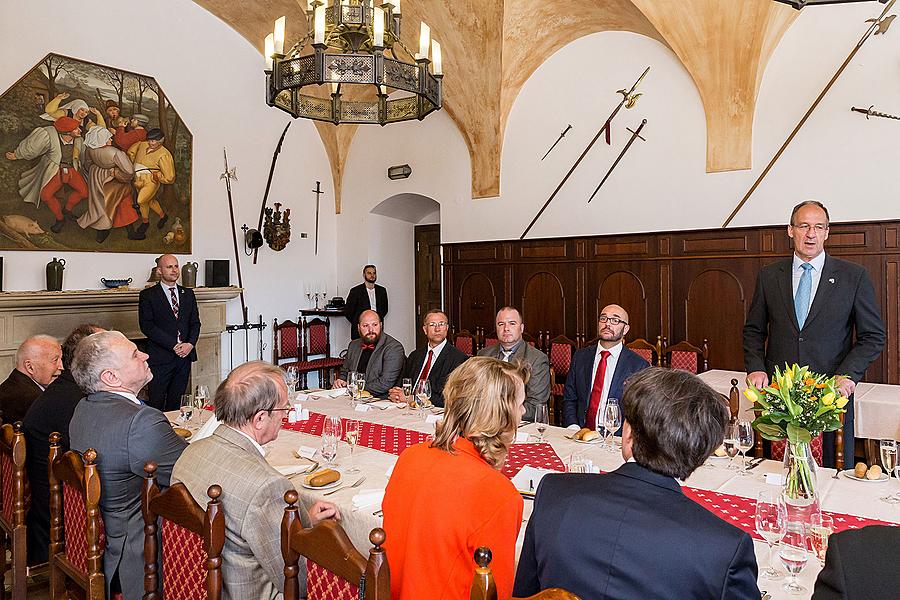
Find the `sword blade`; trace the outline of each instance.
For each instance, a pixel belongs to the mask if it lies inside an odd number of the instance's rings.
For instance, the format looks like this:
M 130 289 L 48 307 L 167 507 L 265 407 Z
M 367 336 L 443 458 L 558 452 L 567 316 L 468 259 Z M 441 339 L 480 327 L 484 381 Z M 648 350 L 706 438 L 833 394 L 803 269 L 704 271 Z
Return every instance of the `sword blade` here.
M 626 144 L 597 187 L 591 195 L 588 201 L 589 204 L 610 176 L 613 171 L 622 159 L 636 139 L 640 137 L 640 132 L 648 120 L 644 118 L 638 128 L 633 132 L 631 137 Z
M 556 146 L 565 136 L 568 131 L 573 127 L 570 123 L 565 130 L 561 133 L 557 139 L 551 146 L 547 152 L 545 153 L 541 159 L 542 162 L 550 153 Z

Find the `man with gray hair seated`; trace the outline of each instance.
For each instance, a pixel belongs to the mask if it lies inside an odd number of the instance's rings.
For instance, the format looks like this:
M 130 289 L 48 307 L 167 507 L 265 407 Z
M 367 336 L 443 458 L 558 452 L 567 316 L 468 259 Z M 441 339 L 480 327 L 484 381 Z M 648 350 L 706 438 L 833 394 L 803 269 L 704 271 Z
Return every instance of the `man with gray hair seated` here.
M 153 378 L 147 363 L 147 354 L 142 352 L 119 331 L 104 331 L 85 337 L 77 346 L 72 363 L 72 375 L 87 395 L 77 406 L 69 427 L 71 448 L 79 453 L 93 447 L 98 453 L 98 469 L 102 487 L 100 505 L 105 526 L 106 544 L 104 567 L 107 597 L 120 585 L 124 600 L 138 600 L 143 597 L 144 536 L 140 500 L 141 487 L 144 479 L 144 463 L 152 460 L 158 464 L 157 481 L 162 486 L 169 486 L 173 465 L 188 444 L 174 432 L 164 414 L 138 400 L 137 393 Z
M 208 500 L 206 492 L 210 485 L 217 484 L 222 488 L 221 501 L 225 512 L 226 535 L 222 556 L 223 562 L 224 597 L 236 599 L 262 599 L 281 598 L 284 591 L 284 577 L 280 527 L 284 509 L 283 498 L 285 492 L 294 489 L 290 481 L 266 462 L 263 445 L 277 438 L 284 415 L 291 409 L 281 369 L 265 362 L 255 361 L 238 366 L 219 386 L 214 399 L 216 417 L 221 423 L 211 436 L 192 443 L 175 464 L 172 479 L 183 483 L 197 502 L 203 507 Z M 317 502 L 307 511 L 300 507 L 300 519 L 305 528 L 326 519 L 340 517 L 337 508 L 328 502 Z
M 16 366 L 5 381 L 0 384 L 0 407 L 3 423 L 14 423 L 23 419 L 29 407 L 48 385 L 59 376 L 62 370 L 62 348 L 54 337 L 47 335 L 35 335 L 24 340 L 17 349 L 15 357 Z

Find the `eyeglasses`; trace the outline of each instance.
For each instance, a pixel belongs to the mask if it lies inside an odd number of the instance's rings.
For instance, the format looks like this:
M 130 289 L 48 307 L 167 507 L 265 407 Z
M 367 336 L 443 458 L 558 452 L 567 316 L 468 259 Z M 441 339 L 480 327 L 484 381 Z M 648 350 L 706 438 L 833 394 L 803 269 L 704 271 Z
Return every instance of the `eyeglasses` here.
M 291 407 L 278 408 L 272 407 L 274 408 L 267 409 L 266 412 L 270 413 L 270 414 L 274 412 L 288 412 L 294 409 Z
M 612 317 L 600 316 L 597 321 L 602 324 L 608 323 L 614 326 L 621 324 L 628 324 L 627 322 L 617 317 Z
M 821 223 L 813 225 L 806 223 L 802 223 L 804 224 L 792 225 L 792 228 L 798 230 L 804 234 L 806 234 L 811 228 L 816 234 L 820 234 L 828 230 L 829 226 Z
M 433 328 L 436 329 L 440 328 L 444 328 L 448 326 L 448 323 L 444 321 L 439 321 L 441 322 L 431 322 L 427 323 L 427 327 Z

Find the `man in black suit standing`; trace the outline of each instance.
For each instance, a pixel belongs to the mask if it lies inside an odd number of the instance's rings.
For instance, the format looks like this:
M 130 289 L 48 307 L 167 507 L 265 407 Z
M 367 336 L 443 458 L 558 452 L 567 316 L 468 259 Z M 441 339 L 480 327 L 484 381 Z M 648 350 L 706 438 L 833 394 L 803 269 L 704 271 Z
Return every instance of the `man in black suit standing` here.
M 869 365 L 882 353 L 885 341 L 885 331 L 872 284 L 865 269 L 859 265 L 830 256 L 823 250 L 829 231 L 829 214 L 820 202 L 809 200 L 794 206 L 786 233 L 793 241 L 794 253 L 792 258 L 779 261 L 764 267 L 758 275 L 755 292 L 743 329 L 744 361 L 748 383 L 760 388 L 767 385 L 775 367 L 784 368 L 785 363 L 807 365 L 813 372 L 839 376 L 838 387 L 844 396 L 850 398 Z M 854 451 L 853 402 L 847 403 L 843 431 L 845 452 L 851 465 Z M 835 466 L 834 432 L 828 432 L 823 437 L 823 455 L 825 466 Z
M 12 424 L 23 419 L 32 402 L 60 375 L 62 368 L 62 350 L 56 339 L 47 335 L 35 335 L 24 340 L 17 349 L 15 356 L 16 365 L 6 380 L 0 383 L 0 407 L 3 422 Z
M 148 339 L 146 350 L 149 356 L 148 363 L 153 373 L 149 388 L 149 404 L 163 411 L 178 409 L 189 380 L 192 362 L 197 360 L 195 346 L 199 337 L 201 326 L 197 304 L 193 290 L 176 284 L 180 273 L 177 257 L 167 253 L 157 259 L 157 270 L 160 276 L 160 283 L 140 291 L 139 299 L 139 321 L 140 329 Z
M 367 310 L 375 310 L 383 323 L 388 311 L 388 300 L 386 288 L 376 284 L 377 278 L 377 271 L 375 265 L 368 264 L 363 268 L 364 282 L 350 289 L 346 303 L 346 317 L 351 325 L 351 340 L 359 339 L 360 335 L 357 327 L 361 314 Z
M 720 395 L 693 374 L 677 370 L 649 368 L 631 377 L 622 399 L 624 418 L 621 455 L 627 462 L 613 472 L 600 475 L 583 473 L 551 474 L 541 480 L 526 531 L 515 580 L 514 596 L 526 597 L 548 588 L 561 587 L 585 599 L 614 598 L 621 600 L 659 598 L 758 600 L 757 564 L 751 535 L 733 526 L 683 494 L 678 481 L 686 479 L 721 443 L 731 414 Z
M 598 319 L 598 344 L 576 351 L 572 365 L 567 376 L 562 404 L 563 410 L 563 425 L 570 426 L 594 428 L 598 419 L 602 422 L 608 398 L 622 399 L 624 381 L 635 373 L 650 366 L 648 362 L 625 346 L 623 340 L 630 327 L 628 314 L 621 306 L 613 304 L 604 307 Z
M 415 386 L 419 381 L 429 380 L 431 389 L 431 401 L 435 406 L 444 407 L 443 390 L 448 376 L 469 357 L 447 341 L 449 323 L 446 314 L 439 310 L 434 309 L 427 312 L 423 319 L 422 329 L 427 339 L 427 345 L 412 351 L 406 360 L 401 378 L 409 378 Z M 395 402 L 406 402 L 402 388 L 394 387 L 389 390 L 389 398 Z

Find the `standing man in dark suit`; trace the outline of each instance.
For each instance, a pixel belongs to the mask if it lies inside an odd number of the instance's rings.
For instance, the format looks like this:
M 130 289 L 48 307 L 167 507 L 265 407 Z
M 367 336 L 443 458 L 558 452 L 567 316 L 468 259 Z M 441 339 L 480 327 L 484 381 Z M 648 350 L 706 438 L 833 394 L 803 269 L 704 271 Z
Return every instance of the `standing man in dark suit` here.
M 859 265 L 832 257 L 823 251 L 829 232 L 829 214 L 820 202 L 809 200 L 794 206 L 786 233 L 793 241 L 794 253 L 792 258 L 779 261 L 763 268 L 758 275 L 755 292 L 743 329 L 744 361 L 748 383 L 760 388 L 767 385 L 775 367 L 784 368 L 785 363 L 807 365 L 813 372 L 839 376 L 838 387 L 844 396 L 851 397 L 868 367 L 882 352 L 885 341 L 885 331 L 872 284 L 865 269 Z M 853 401 L 847 404 L 843 430 L 845 451 L 852 465 L 854 450 Z M 825 466 L 835 466 L 834 432 L 828 432 L 823 437 L 823 455 Z
M 334 381 L 333 388 L 342 388 L 347 386 L 347 374 L 352 371 L 365 373 L 365 388 L 374 397 L 384 397 L 398 380 L 404 364 L 405 354 L 402 344 L 391 336 L 382 332 L 382 323 L 377 313 L 372 310 L 366 310 L 361 314 L 358 329 L 360 337 L 350 342 L 346 359 L 341 369 L 340 378 Z
M 751 535 L 730 524 L 683 494 L 678 480 L 687 479 L 721 443 L 731 414 L 719 395 L 696 376 L 683 371 L 651 367 L 631 377 L 621 402 L 624 413 L 622 456 L 628 462 L 607 474 L 554 474 L 545 476 L 539 485 L 526 531 L 515 580 L 514 596 L 528 597 L 543 589 L 561 587 L 586 599 L 642 600 L 652 598 L 759 600 L 757 564 Z
M 368 264 L 363 268 L 364 282 L 350 289 L 346 303 L 346 317 L 351 325 L 351 341 L 359 338 L 360 334 L 357 328 L 361 314 L 367 310 L 377 311 L 382 323 L 388 312 L 388 300 L 386 288 L 376 284 L 377 278 L 377 271 L 375 265 Z
M 525 330 L 523 317 L 518 309 L 511 307 L 504 307 L 498 313 L 495 320 L 498 343 L 482 349 L 477 355 L 491 357 L 507 362 L 518 360 L 528 363 L 531 369 L 530 378 L 526 386 L 525 413 L 522 420 L 534 421 L 536 406 L 548 403 L 551 389 L 549 360 L 546 354 L 524 341 L 523 336 Z
M 897 569 L 900 559 L 900 527 L 884 525 L 870 525 L 857 530 L 849 529 L 829 536 L 824 567 L 819 573 L 812 596 L 813 600 L 868 600 L 895 597 L 900 586 L 900 574 Z
M 62 350 L 56 339 L 47 335 L 35 335 L 24 340 L 17 349 L 15 356 L 16 365 L 6 380 L 0 383 L 0 407 L 3 422 L 12 424 L 23 419 L 32 402 L 59 376 L 62 370 Z
M 608 398 L 622 399 L 625 380 L 635 373 L 650 366 L 648 362 L 625 346 L 623 340 L 630 327 L 628 314 L 621 306 L 613 304 L 604 307 L 598 319 L 598 344 L 576 351 L 566 380 L 562 405 L 564 426 L 570 426 L 594 428 L 598 419 L 602 422 Z
M 153 377 L 149 387 L 149 404 L 162 411 L 179 409 L 181 397 L 187 388 L 192 363 L 197 360 L 195 346 L 199 337 L 201 326 L 197 303 L 192 289 L 176 285 L 180 273 L 177 257 L 167 253 L 156 260 L 160 278 L 159 284 L 142 290 L 139 296 L 139 327 L 148 339 L 146 348 Z
M 410 379 L 415 387 L 418 381 L 429 380 L 431 389 L 431 401 L 435 406 L 444 407 L 443 390 L 448 376 L 469 357 L 447 341 L 449 323 L 446 314 L 439 310 L 434 309 L 427 312 L 424 317 L 422 327 L 427 339 L 427 345 L 411 352 L 406 361 L 401 377 Z M 389 392 L 389 398 L 395 402 L 407 402 L 401 387 L 392 387 Z
M 107 597 L 112 597 L 116 581 L 120 585 L 124 600 L 139 600 L 143 597 L 144 531 L 140 497 L 145 474 L 142 467 L 150 459 L 158 464 L 157 480 L 161 486 L 169 486 L 173 466 L 187 445 L 175 432 L 163 414 L 154 408 L 144 405 L 136 395 L 153 376 L 147 364 L 147 356 L 118 331 L 107 331 L 93 334 L 83 339 L 76 349 L 72 369 L 75 380 L 88 395 L 78 404 L 69 427 L 71 448 L 79 453 L 91 448 L 96 449 L 99 475 L 103 487 L 100 502 L 106 537 L 104 564 Z
M 27 516 L 28 558 L 29 564 L 40 564 L 48 561 L 49 529 L 50 522 L 48 467 L 49 437 L 52 432 L 61 433 L 60 446 L 62 453 L 70 449 L 69 425 L 77 405 L 84 395 L 72 375 L 71 366 L 76 347 L 84 337 L 103 330 L 98 325 L 82 324 L 72 331 L 62 345 L 62 357 L 63 371 L 31 405 L 23 420 L 23 430 L 26 442 L 26 470 L 30 484 L 32 500 L 29 505 Z

